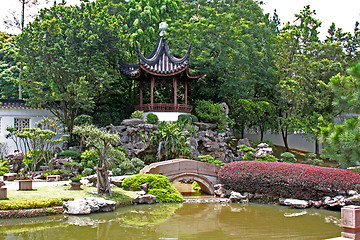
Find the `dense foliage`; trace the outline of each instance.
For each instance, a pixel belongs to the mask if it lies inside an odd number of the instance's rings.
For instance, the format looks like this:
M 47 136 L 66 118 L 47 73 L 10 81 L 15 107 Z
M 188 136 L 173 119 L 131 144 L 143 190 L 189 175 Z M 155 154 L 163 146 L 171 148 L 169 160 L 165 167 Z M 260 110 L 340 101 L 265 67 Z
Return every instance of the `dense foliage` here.
M 344 116 L 349 118 L 345 123 L 336 125 L 332 123 L 321 128 L 321 135 L 322 139 L 326 144 L 323 151 L 324 155 L 338 162 L 341 167 L 347 167 L 356 166 L 358 163 L 360 155 L 359 147 L 360 131 L 360 119 L 354 116 L 355 113 L 360 113 L 360 108 L 359 101 L 360 93 L 359 89 L 360 83 L 360 64 L 358 64 L 348 69 L 350 76 L 345 76 L 337 75 L 332 78 L 330 82 L 330 87 L 335 94 L 334 105 Z
M 286 197 L 309 200 L 319 200 L 325 196 L 334 196 L 342 194 L 346 194 L 347 190 L 360 190 L 360 174 L 347 170 L 321 167 L 317 166 L 300 164 L 276 162 L 242 161 L 227 164 L 220 169 L 219 174 L 219 181 L 228 186 L 235 191 L 268 194 L 270 194 L 282 197 Z
M 172 186 L 169 180 L 166 176 L 162 175 L 154 174 L 138 174 L 132 177 L 125 178 L 122 184 L 122 188 L 129 189 L 135 191 L 140 190 L 140 185 L 145 183 L 149 183 L 148 193 L 156 196 L 156 202 L 182 202 L 182 197 L 181 193 L 176 190 L 174 186 Z

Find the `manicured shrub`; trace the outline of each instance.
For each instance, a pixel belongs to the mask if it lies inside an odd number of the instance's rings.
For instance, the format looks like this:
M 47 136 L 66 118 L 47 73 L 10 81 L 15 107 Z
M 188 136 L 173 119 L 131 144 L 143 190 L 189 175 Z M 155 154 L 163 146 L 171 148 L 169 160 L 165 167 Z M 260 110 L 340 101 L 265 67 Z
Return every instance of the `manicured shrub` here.
M 57 206 L 61 206 L 63 201 L 73 200 L 73 198 L 63 197 L 65 198 L 52 198 L 46 199 L 26 200 L 4 200 L 0 201 L 0 210 L 11 210 L 30 209 L 43 208 Z
M 158 116 L 156 114 L 152 113 L 148 113 L 146 116 L 146 123 L 151 124 L 156 124 L 156 126 L 159 122 Z
M 87 176 L 89 176 L 93 174 L 94 170 L 90 168 L 86 168 L 82 171 L 82 175 L 86 177 Z
M 191 115 L 192 121 L 193 122 L 198 122 L 199 121 L 197 117 L 196 116 L 191 114 L 190 117 Z
M 279 159 L 283 162 L 296 163 L 297 159 L 296 161 L 295 155 L 289 152 L 285 152 L 281 154 L 281 159 Z
M 124 189 L 137 191 L 140 190 L 140 185 L 145 183 L 149 183 L 148 193 L 157 197 L 156 202 L 182 202 L 182 196 L 171 184 L 169 180 L 166 176 L 157 174 L 141 174 L 141 173 L 131 177 L 125 178 L 122 184 L 122 186 Z
M 360 190 L 360 175 L 348 170 L 322 167 L 310 165 L 279 162 L 240 161 L 227 164 L 220 169 L 218 176 L 221 183 L 231 187 L 232 190 L 240 192 L 246 192 L 276 195 L 282 197 L 288 197 L 309 200 L 319 200 L 325 196 L 345 195 L 347 190 Z
M 181 121 L 187 123 L 192 123 L 192 118 L 190 114 L 180 114 L 178 117 L 178 121 Z

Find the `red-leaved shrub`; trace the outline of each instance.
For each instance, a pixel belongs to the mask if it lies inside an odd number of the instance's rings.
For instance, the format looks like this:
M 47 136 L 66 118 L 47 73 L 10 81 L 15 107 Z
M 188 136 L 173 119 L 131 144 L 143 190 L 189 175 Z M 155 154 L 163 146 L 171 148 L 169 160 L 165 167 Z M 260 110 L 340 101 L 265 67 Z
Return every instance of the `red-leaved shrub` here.
M 281 197 L 288 197 L 309 200 L 319 200 L 325 196 L 346 195 L 346 190 L 360 190 L 360 174 L 348 170 L 322 167 L 310 165 L 279 162 L 245 161 L 240 161 L 227 164 L 222 167 L 218 173 L 220 183 L 227 185 L 233 190 L 239 192 L 248 192 L 275 195 Z

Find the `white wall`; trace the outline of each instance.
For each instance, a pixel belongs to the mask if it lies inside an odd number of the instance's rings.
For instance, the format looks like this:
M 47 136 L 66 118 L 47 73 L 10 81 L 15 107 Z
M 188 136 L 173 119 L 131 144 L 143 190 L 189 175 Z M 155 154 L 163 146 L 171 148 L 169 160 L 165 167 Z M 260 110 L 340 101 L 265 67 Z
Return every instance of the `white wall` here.
M 301 134 L 290 134 L 292 135 L 288 135 L 288 142 L 289 148 L 294 149 L 296 149 L 302 151 L 311 152 L 315 152 L 315 145 L 314 141 L 309 138 L 305 138 L 305 136 Z M 264 140 L 267 140 L 271 141 L 274 145 L 283 146 L 284 146 L 283 140 L 281 136 L 281 134 L 275 134 L 268 133 L 264 134 Z M 260 134 L 252 134 L 246 133 L 245 132 L 244 137 L 250 139 L 250 140 L 259 141 L 260 139 Z M 321 144 L 320 147 L 321 149 Z
M 8 133 L 9 132 L 5 129 L 9 126 L 14 126 L 14 118 L 30 118 L 30 128 L 36 127 L 35 126 L 35 124 L 45 117 L 53 117 L 52 113 L 46 110 L 40 109 L 10 109 L 0 108 L 0 116 L 1 120 L 0 129 L 0 142 L 4 142 L 7 143 L 10 152 L 16 149 L 16 145 L 15 144 L 11 139 L 6 139 L 5 137 Z

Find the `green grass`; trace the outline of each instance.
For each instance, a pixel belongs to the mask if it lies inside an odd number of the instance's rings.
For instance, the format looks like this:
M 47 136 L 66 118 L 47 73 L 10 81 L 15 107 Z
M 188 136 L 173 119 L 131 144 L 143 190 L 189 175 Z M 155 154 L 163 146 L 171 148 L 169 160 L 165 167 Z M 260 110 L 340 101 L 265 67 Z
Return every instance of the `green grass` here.
M 115 187 L 112 189 L 113 197 L 108 196 L 98 195 L 96 187 L 86 187 L 82 186 L 82 190 L 69 190 L 71 186 L 57 186 L 55 187 L 39 187 L 35 190 L 24 191 L 14 190 L 8 190 L 7 193 L 8 200 L 20 200 L 37 199 L 58 198 L 63 197 L 67 197 L 77 199 L 82 199 L 86 197 L 103 197 L 107 199 L 115 201 L 120 205 L 125 205 L 130 203 L 131 199 L 133 199 L 137 194 L 136 192 L 126 191 L 121 188 Z

